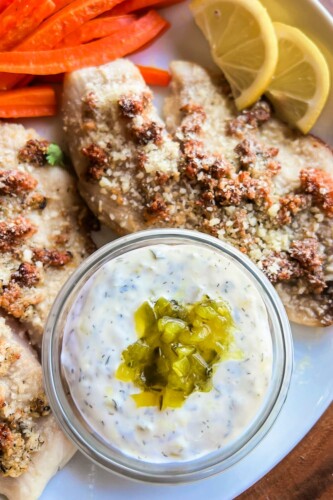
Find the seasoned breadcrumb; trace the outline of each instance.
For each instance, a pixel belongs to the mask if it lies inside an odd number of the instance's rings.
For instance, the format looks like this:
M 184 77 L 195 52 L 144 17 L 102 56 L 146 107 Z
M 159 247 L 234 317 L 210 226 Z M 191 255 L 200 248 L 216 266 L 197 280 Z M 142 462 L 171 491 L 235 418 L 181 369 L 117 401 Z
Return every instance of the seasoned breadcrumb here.
M 0 200 L 1 204 L 0 217 L 0 308 L 21 321 L 26 327 L 33 342 L 39 346 L 46 318 L 56 294 L 71 273 L 94 247 L 82 224 L 87 212 L 76 192 L 75 180 L 65 169 L 48 165 L 46 157 L 49 142 L 40 139 L 34 131 L 25 129 L 20 125 L 0 124 Z
M 268 103 L 262 99 L 250 109 L 237 113 L 230 91 L 221 77 L 215 78 L 198 65 L 180 61 L 171 63 L 172 81 L 172 95 L 167 98 L 165 107 L 166 125 L 160 120 L 152 103 L 151 93 L 134 65 L 128 61 L 119 60 L 104 66 L 76 71 L 66 78 L 64 91 L 65 131 L 71 139 L 69 146 L 72 159 L 80 179 L 80 192 L 100 220 L 121 234 L 149 227 L 184 227 L 206 232 L 230 243 L 249 256 L 277 287 L 292 319 L 305 324 L 326 326 L 333 323 L 332 283 L 333 273 L 332 239 L 333 235 L 333 158 L 331 150 L 314 137 L 299 135 L 274 117 Z M 89 106 L 89 128 L 85 126 L 87 115 L 87 103 L 91 100 L 94 105 Z
M 49 479 L 63 462 L 68 460 L 75 450 L 58 429 L 52 416 L 44 393 L 43 386 L 42 370 L 35 354 L 27 344 L 19 336 L 23 334 L 13 320 L 10 325 L 5 322 L 4 318 L 0 317 L 0 493 L 7 495 L 10 500 L 34 499 L 38 497 Z

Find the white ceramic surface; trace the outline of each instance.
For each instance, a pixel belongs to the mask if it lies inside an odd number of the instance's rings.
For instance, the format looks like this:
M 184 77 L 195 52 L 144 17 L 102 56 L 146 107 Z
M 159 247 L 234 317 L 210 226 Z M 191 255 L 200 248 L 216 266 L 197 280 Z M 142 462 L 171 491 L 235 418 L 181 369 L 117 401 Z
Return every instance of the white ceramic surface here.
M 305 435 L 333 400 L 333 328 L 319 329 L 301 328 L 294 325 L 293 330 L 295 353 L 295 364 L 290 391 L 285 405 L 272 429 L 257 448 L 243 460 L 222 474 L 197 483 L 173 487 L 135 483 L 107 472 L 95 466 L 79 453 L 70 462 L 49 484 L 43 494 L 40 500 L 93 500 L 125 500 L 129 499 L 142 500 L 201 500 L 205 496 L 209 496 L 210 500 L 225 500 L 232 499 L 258 480 L 280 461 Z M 191 60 L 212 67 L 207 44 L 192 20 L 186 4 L 181 4 L 163 12 L 172 23 L 172 28 L 151 47 L 135 55 L 132 59 L 144 65 L 154 65 L 167 68 L 169 61 L 176 58 Z M 330 18 L 315 0 L 262 0 L 268 7 L 274 20 L 292 23 L 302 29 L 316 40 L 324 50 L 333 72 L 333 53 L 329 51 L 333 41 L 333 24 Z M 329 102 L 315 129 L 316 134 L 333 145 L 333 91 L 331 91 Z M 41 133 L 55 141 L 62 141 L 58 119 L 45 120 L 24 120 L 25 124 L 36 127 Z M 107 230 L 101 238 L 105 241 L 113 237 Z

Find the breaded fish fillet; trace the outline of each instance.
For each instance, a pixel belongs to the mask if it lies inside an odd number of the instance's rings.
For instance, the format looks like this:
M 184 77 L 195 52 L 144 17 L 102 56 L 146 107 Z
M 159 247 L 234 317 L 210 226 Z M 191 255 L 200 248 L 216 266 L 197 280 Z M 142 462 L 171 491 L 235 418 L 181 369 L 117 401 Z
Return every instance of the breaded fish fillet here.
M 303 324 L 325 326 L 333 323 L 333 161 L 332 150 L 315 138 L 298 134 L 273 117 L 268 102 L 261 101 L 241 114 L 237 113 L 228 86 L 222 76 L 212 77 L 206 70 L 195 64 L 179 61 L 171 64 L 172 92 L 165 105 L 166 127 L 158 117 L 151 103 L 151 94 L 135 66 L 128 61 L 117 61 L 101 67 L 77 71 L 66 77 L 64 92 L 64 118 L 67 137 L 76 139 L 68 142 L 71 156 L 80 179 L 81 193 L 99 218 L 120 233 L 151 227 L 185 227 L 207 232 L 234 245 L 251 258 L 266 274 L 278 290 L 291 319 Z M 166 150 L 174 152 L 168 167 Z
M 0 414 L 0 444 L 1 450 L 0 465 L 2 474 L 0 478 L 0 493 L 6 495 L 9 500 L 35 500 L 39 497 L 50 478 L 71 458 L 75 451 L 74 447 L 65 437 L 59 429 L 52 415 L 44 394 L 42 379 L 42 370 L 35 354 L 25 341 L 19 337 L 19 326 L 12 320 L 10 324 L 6 324 L 4 318 L 0 317 Z
M 92 247 L 90 238 L 83 226 L 86 216 L 86 209 L 78 195 L 75 180 L 63 167 L 47 165 L 46 154 L 49 143 L 40 139 L 35 132 L 13 124 L 0 124 L 0 308 L 21 321 L 27 329 L 33 343 L 39 346 L 46 318 L 56 295 L 65 281 L 71 273 L 88 254 Z
M 194 64 L 183 62 L 173 62 L 170 68 L 173 76 L 172 95 L 166 100 L 165 113 L 168 129 L 180 139 L 182 149 L 189 147 L 196 149 L 186 161 L 185 173 L 203 200 L 206 212 L 203 216 L 206 231 L 228 241 L 248 255 L 266 274 L 275 285 L 291 319 L 298 323 L 315 326 L 333 324 L 333 154 L 329 147 L 313 136 L 304 136 L 294 131 L 273 116 L 266 101 L 259 102 L 250 110 L 237 114 L 231 95 L 223 81 L 214 80 L 204 69 Z M 206 174 L 207 157 L 214 154 L 229 172 L 217 179 L 212 169 Z M 192 111 L 184 117 L 184 110 L 192 107 Z
M 126 60 L 119 60 L 110 64 L 94 68 L 86 68 L 67 76 L 64 95 L 65 121 L 65 134 L 70 138 L 68 145 L 72 160 L 79 177 L 79 188 L 82 195 L 94 213 L 98 215 L 99 219 L 120 233 L 131 232 L 142 226 L 144 206 L 142 197 L 143 183 L 147 174 L 155 177 L 156 170 L 170 174 L 178 174 L 179 145 L 170 138 L 152 103 L 152 92 L 146 85 L 140 73 L 132 63 Z

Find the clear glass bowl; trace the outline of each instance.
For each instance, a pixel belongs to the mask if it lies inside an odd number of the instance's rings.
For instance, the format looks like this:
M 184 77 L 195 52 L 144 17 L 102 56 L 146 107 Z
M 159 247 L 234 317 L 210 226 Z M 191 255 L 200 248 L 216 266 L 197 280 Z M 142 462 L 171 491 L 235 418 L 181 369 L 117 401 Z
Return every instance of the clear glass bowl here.
M 260 270 L 244 255 L 229 245 L 213 237 L 192 231 L 171 229 L 144 231 L 120 238 L 104 246 L 88 258 L 74 273 L 66 283 L 60 292 L 49 315 L 43 341 L 42 357 L 46 390 L 53 413 L 63 431 L 87 457 L 106 469 L 133 479 L 157 483 L 179 483 L 197 480 L 221 472 L 234 464 L 246 455 L 261 441 L 276 419 L 284 403 L 288 392 L 292 370 L 293 356 L 291 330 L 285 310 L 274 288 Z M 178 245 L 190 244 L 208 247 L 223 254 L 246 273 L 261 295 L 266 307 L 269 320 L 273 351 L 273 363 L 271 380 L 268 391 L 260 410 L 245 433 L 225 447 L 215 452 L 191 461 L 155 464 L 142 461 L 124 454 L 120 451 L 109 446 L 92 430 L 82 417 L 71 397 L 61 366 L 61 353 L 64 328 L 68 314 L 83 285 L 105 263 L 132 250 L 157 244 Z

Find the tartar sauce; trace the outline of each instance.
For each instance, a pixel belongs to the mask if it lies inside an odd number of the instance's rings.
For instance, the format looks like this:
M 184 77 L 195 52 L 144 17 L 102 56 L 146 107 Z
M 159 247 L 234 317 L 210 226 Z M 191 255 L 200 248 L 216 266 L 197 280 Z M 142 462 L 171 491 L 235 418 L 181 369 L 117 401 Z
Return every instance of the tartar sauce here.
M 61 360 L 72 397 L 83 417 L 94 431 L 109 445 L 132 457 L 155 463 L 191 460 L 215 451 L 225 446 L 245 432 L 256 415 L 266 395 L 272 373 L 272 344 L 266 308 L 259 293 L 248 277 L 237 265 L 216 251 L 203 247 L 188 245 L 156 245 L 134 250 L 105 264 L 86 283 L 70 311 L 65 328 Z M 160 410 L 156 407 L 137 407 L 131 395 L 140 392 L 133 384 L 123 382 L 116 378 L 115 373 L 122 360 L 122 352 L 137 339 L 134 321 L 134 313 L 145 300 L 155 301 L 160 297 L 185 303 L 195 303 L 205 295 L 213 299 L 222 299 L 228 302 L 236 325 L 235 338 L 236 346 L 244 355 L 240 358 L 223 361 L 217 365 L 213 378 L 213 389 L 208 392 L 193 392 L 180 408 Z

